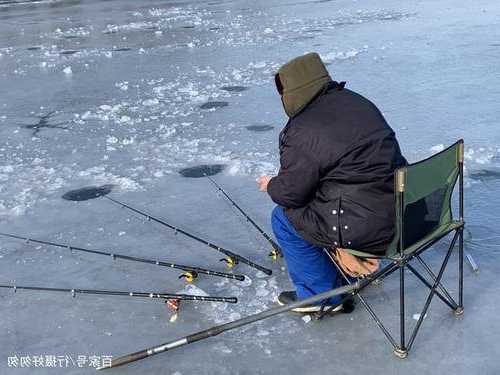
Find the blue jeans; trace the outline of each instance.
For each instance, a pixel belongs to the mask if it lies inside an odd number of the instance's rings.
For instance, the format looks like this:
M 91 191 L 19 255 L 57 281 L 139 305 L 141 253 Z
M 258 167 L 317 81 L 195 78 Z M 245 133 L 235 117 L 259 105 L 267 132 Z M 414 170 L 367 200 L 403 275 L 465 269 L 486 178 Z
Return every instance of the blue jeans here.
M 283 207 L 278 206 L 273 209 L 271 221 L 274 234 L 283 252 L 290 278 L 294 285 L 299 299 L 304 299 L 342 285 L 341 277 L 330 259 L 324 252 L 322 248 L 311 244 L 302 238 L 297 232 L 284 213 Z M 328 301 L 329 303 L 336 304 L 340 302 L 342 296 L 335 296 Z

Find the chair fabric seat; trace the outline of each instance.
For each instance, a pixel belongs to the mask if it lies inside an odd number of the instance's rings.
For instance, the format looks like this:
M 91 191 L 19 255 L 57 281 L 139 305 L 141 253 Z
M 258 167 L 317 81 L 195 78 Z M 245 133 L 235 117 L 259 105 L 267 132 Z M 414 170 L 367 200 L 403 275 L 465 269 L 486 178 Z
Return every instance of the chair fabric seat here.
M 428 244 L 436 239 L 441 237 L 455 230 L 464 225 L 464 222 L 459 220 L 453 220 L 446 224 L 439 226 L 430 233 L 404 250 L 404 254 L 408 255 L 417 251 Z M 397 243 L 393 243 L 389 244 L 386 250 L 384 255 L 375 255 L 371 253 L 363 252 L 362 250 L 350 249 L 345 248 L 344 250 L 355 256 L 366 258 L 375 258 L 382 259 L 386 258 L 392 260 L 397 259 L 401 256 L 397 247 Z

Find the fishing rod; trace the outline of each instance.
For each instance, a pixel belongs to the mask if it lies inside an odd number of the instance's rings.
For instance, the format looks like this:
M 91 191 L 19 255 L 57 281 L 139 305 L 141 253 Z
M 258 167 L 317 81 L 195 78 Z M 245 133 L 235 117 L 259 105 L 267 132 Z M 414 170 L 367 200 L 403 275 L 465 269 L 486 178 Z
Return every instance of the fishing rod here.
M 238 328 L 303 306 L 317 303 L 335 296 L 349 293 L 350 294 L 356 293 L 371 283 L 366 279 L 362 279 L 350 285 L 339 287 L 305 299 L 289 304 L 269 309 L 253 315 L 207 329 L 176 340 L 120 357 L 112 360 L 110 365 L 100 367 L 98 370 L 112 368 L 135 362 L 154 355 L 158 354 L 211 337 L 216 336 L 224 332 Z
M 249 216 L 228 194 L 216 181 L 209 176 L 205 174 L 205 175 L 209 180 L 227 199 L 245 218 L 271 245 L 272 249 L 269 254 L 275 261 L 279 257 L 284 257 L 281 249 L 277 243 L 251 218 Z
M 203 268 L 177 264 L 161 261 L 130 256 L 116 253 L 112 253 L 104 251 L 94 250 L 42 240 L 34 239 L 17 235 L 0 232 L 0 236 L 23 240 L 28 243 L 30 242 L 62 248 L 70 251 L 71 252 L 75 251 L 88 253 L 107 256 L 111 257 L 113 259 L 120 259 L 137 262 L 150 264 L 182 270 L 186 272 L 179 276 L 179 280 L 184 278 L 187 282 L 193 282 L 198 276 L 198 274 L 204 274 L 206 275 L 220 277 L 242 281 L 245 280 L 245 276 L 236 274 L 232 274 L 215 271 Z
M 238 302 L 236 297 L 219 297 L 183 294 L 162 293 L 140 292 L 110 291 L 106 290 L 80 289 L 55 288 L 32 286 L 21 286 L 0 284 L 0 288 L 7 289 L 11 289 L 15 291 L 20 290 L 45 291 L 50 292 L 62 292 L 71 293 L 72 297 L 74 297 L 78 294 L 103 295 L 112 296 L 122 296 L 157 299 L 163 299 L 167 301 L 172 300 L 180 301 L 181 300 L 229 303 L 236 303 Z
M 231 251 L 210 242 L 195 235 L 148 214 L 110 197 L 105 196 L 102 198 L 105 198 L 124 208 L 128 209 L 144 217 L 149 221 L 153 221 L 171 229 L 174 230 L 175 234 L 180 233 L 196 241 L 204 244 L 213 249 L 226 255 L 226 258 L 220 260 L 225 262 L 230 269 L 240 262 L 256 269 L 268 275 L 272 275 L 272 270 L 268 269 L 253 262 Z

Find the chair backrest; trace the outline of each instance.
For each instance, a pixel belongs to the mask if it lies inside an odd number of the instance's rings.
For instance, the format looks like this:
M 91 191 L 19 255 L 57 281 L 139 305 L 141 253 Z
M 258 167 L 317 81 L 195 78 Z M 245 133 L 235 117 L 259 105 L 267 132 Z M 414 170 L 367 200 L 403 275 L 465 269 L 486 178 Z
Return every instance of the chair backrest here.
M 388 255 L 392 255 L 396 252 L 401 252 L 401 244 L 403 244 L 403 251 L 440 228 L 449 225 L 453 220 L 451 201 L 453 192 L 458 176 L 463 173 L 463 140 L 460 140 L 448 148 L 426 159 L 406 166 L 395 171 L 396 219 L 396 234 L 392 245 L 388 249 L 393 253 Z

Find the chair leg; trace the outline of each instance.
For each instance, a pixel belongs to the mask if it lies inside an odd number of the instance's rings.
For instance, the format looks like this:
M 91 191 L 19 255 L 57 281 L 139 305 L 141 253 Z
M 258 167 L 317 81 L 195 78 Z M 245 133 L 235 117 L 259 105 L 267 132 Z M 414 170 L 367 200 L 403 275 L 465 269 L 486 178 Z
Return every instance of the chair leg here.
M 459 239 L 459 300 L 457 309 L 455 310 L 455 314 L 458 316 L 463 314 L 464 313 L 463 302 L 463 271 L 464 255 L 463 232 L 463 228 L 464 227 L 460 228 Z
M 449 248 L 444 259 L 431 290 L 428 296 L 423 309 L 410 337 L 408 345 L 408 350 L 410 350 L 413 344 L 417 334 L 419 330 L 433 298 L 443 275 L 456 242 L 459 233 L 455 233 L 455 235 Z
M 384 325 L 380 319 L 373 310 L 360 293 L 358 292 L 356 296 L 370 315 L 377 325 L 381 330 L 391 344 L 395 351 L 398 347 L 395 340 Z M 325 253 L 328 255 L 332 262 L 349 286 L 352 283 L 349 278 L 346 274 L 327 250 L 325 248 Z M 379 272 L 381 276 L 386 274 L 391 273 L 398 269 L 398 265 L 394 262 L 385 267 Z
M 400 343 L 399 347 L 394 350 L 394 354 L 399 358 L 403 359 L 407 357 L 408 353 L 406 346 L 405 333 L 405 298 L 404 273 L 405 267 L 404 265 L 400 267 Z

